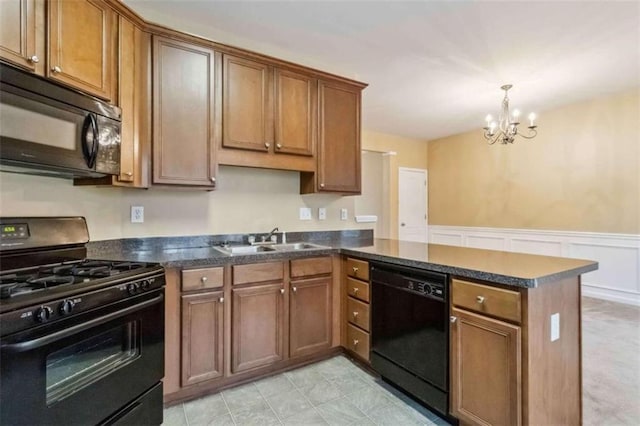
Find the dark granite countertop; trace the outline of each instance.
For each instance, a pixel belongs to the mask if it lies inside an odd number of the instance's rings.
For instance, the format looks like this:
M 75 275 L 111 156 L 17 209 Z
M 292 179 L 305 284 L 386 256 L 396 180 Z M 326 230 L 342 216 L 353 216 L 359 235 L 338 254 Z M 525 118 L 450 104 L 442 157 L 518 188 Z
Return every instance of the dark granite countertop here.
M 304 241 L 322 245 L 328 248 L 284 252 L 280 251 L 241 255 L 228 255 L 212 247 L 222 241 L 243 242 L 241 235 L 125 239 L 93 242 L 88 245 L 88 256 L 93 258 L 161 263 L 164 267 L 178 267 L 189 268 L 297 258 L 340 253 L 372 261 L 384 262 L 404 266 L 432 270 L 458 276 L 526 288 L 533 288 L 548 282 L 589 272 L 598 269 L 597 262 L 585 260 L 554 257 L 490 250 L 383 239 L 373 239 L 372 230 L 360 231 L 336 231 L 287 234 L 287 242 Z

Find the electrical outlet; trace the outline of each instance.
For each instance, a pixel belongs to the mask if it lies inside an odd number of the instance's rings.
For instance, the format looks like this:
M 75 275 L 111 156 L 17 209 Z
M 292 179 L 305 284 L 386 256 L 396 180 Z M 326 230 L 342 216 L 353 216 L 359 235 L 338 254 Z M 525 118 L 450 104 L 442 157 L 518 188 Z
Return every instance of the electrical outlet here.
M 560 318 L 559 313 L 556 313 L 551 315 L 550 320 L 550 339 L 552 342 L 558 340 L 560 337 Z
M 346 208 L 342 208 L 340 212 L 340 219 L 343 220 L 343 221 L 348 219 L 348 210 Z
M 301 207 L 299 210 L 299 219 L 302 220 L 311 220 L 312 218 L 312 213 L 311 208 L 309 208 Z
M 142 206 L 131 206 L 131 223 L 143 223 L 144 221 L 144 207 Z
M 327 212 L 326 213 L 326 208 L 319 208 L 318 211 L 318 219 L 321 220 L 326 220 L 326 216 Z

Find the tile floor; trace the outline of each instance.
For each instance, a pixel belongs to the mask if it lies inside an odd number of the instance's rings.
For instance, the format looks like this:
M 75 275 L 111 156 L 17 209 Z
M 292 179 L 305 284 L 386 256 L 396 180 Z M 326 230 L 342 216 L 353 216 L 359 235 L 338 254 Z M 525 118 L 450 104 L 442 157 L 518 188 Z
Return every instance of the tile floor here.
M 328 360 L 166 409 L 164 413 L 165 426 L 223 425 L 386 425 L 395 426 L 428 425 L 448 425 L 444 421 L 363 370 L 342 355 Z M 640 424 L 640 328 L 640 308 L 591 298 L 583 298 L 583 414 L 585 426 L 619 426 Z
M 337 356 L 327 360 L 231 389 L 166 409 L 164 413 L 164 425 L 170 426 L 223 425 L 297 425 L 353 425 L 357 426 L 372 425 L 406 426 L 419 425 L 447 425 L 448 423 L 409 399 L 404 395 L 363 370 L 344 356 Z

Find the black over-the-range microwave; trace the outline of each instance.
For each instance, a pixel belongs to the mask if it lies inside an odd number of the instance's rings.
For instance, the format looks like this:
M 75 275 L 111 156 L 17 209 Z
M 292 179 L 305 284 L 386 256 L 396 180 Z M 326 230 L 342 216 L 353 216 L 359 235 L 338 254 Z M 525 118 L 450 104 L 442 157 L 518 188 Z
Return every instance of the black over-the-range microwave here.
M 121 109 L 100 100 L 60 86 L 33 74 L 0 63 L 0 170 L 4 171 L 60 177 L 95 177 L 120 174 Z

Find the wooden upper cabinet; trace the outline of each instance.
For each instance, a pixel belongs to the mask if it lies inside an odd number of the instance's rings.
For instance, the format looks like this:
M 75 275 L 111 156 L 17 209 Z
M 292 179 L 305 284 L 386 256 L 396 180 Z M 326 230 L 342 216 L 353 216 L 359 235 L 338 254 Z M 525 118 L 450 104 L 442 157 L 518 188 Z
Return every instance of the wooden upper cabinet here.
M 270 66 L 254 61 L 229 55 L 224 55 L 223 84 L 223 138 L 222 145 L 226 148 L 237 148 L 258 151 L 270 151 L 273 144 L 273 120 L 272 71 Z
M 319 144 L 318 148 L 316 188 L 302 192 L 313 192 L 313 189 L 322 192 L 361 193 L 361 171 L 360 126 L 361 90 L 355 87 L 319 81 Z
M 217 109 L 216 105 L 219 100 L 219 91 L 217 85 L 219 70 L 220 54 L 211 49 L 201 46 L 162 37 L 153 37 L 153 183 L 214 187 L 216 170 L 215 149 Z
M 521 346 L 521 328 L 517 326 L 452 307 L 451 313 L 455 320 L 451 325 L 451 362 L 450 371 L 451 377 L 450 408 L 451 414 L 465 424 L 478 425 L 493 425 L 516 426 L 522 424 Z
M 36 7 L 42 7 L 42 3 L 36 4 L 36 0 L 2 0 L 0 3 L 0 58 L 9 61 L 14 64 L 31 71 L 36 71 L 36 67 L 38 63 L 43 63 L 45 58 L 40 56 L 36 49 L 37 28 L 36 27 Z
M 118 56 L 119 81 L 118 98 L 118 105 L 122 108 L 120 173 L 115 184 L 138 187 L 149 187 L 149 172 L 151 133 L 150 122 L 151 116 L 150 97 L 150 52 L 151 46 L 150 35 L 139 28 L 123 17 L 119 17 Z
M 283 70 L 275 69 L 275 153 L 306 155 L 310 156 L 314 154 L 316 138 L 317 94 L 317 80 L 299 73 Z
M 116 43 L 117 25 L 115 12 L 101 0 L 48 0 L 48 52 L 47 77 L 106 100 L 112 100 L 116 80 L 114 47 Z
M 332 312 L 331 307 L 332 303 L 331 290 L 332 278 L 330 276 L 319 278 L 295 281 L 291 281 L 290 312 L 290 356 L 292 357 L 310 354 L 330 347 L 331 341 Z

